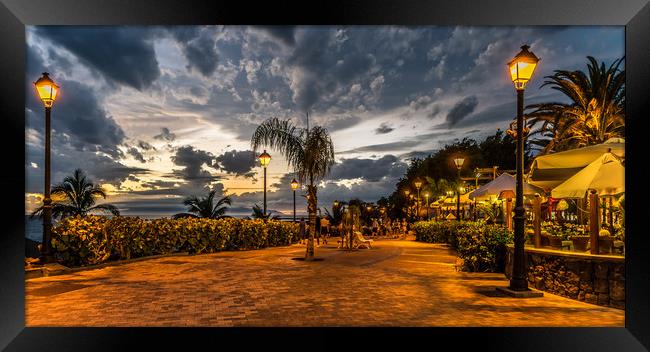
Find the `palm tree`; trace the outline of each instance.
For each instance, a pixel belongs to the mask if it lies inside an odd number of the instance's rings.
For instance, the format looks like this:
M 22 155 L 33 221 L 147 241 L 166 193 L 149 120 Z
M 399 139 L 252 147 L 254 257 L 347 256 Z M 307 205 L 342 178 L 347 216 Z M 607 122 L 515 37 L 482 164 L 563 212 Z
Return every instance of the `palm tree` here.
M 562 103 L 556 102 L 528 105 L 526 109 L 534 109 L 526 116 L 530 118 L 528 123 L 529 127 L 540 126 L 530 135 L 542 137 L 531 140 L 531 144 L 542 148 L 543 154 L 553 151 L 560 151 L 590 145 L 602 143 L 613 137 L 624 137 L 625 101 L 625 70 L 619 68 L 625 58 L 617 59 L 607 68 L 604 63 L 599 64 L 593 57 L 588 56 L 588 73 L 578 70 L 574 71 L 556 70 L 553 75 L 544 77 L 547 79 L 542 85 L 561 92 L 570 99 L 570 103 Z
M 254 204 L 252 208 L 252 213 L 251 215 L 253 219 L 264 219 L 262 220 L 269 219 L 278 220 L 280 219 L 280 215 L 275 215 L 271 216 L 272 211 L 265 214 L 262 208 L 259 204 Z
M 85 216 L 90 213 L 97 212 L 108 212 L 116 216 L 120 215 L 119 211 L 114 205 L 108 204 L 101 204 L 95 205 L 96 199 L 100 197 L 106 199 L 107 196 L 104 189 L 87 178 L 84 172 L 80 169 L 76 169 L 71 176 L 66 176 L 62 182 L 53 186 L 51 190 L 51 195 L 59 195 L 64 197 L 64 202 L 52 202 L 52 216 L 55 218 L 63 218 L 76 215 Z M 31 213 L 31 217 L 42 216 L 43 205 Z
M 314 235 L 316 226 L 317 194 L 315 183 L 327 175 L 334 163 L 334 150 L 330 135 L 326 129 L 320 126 L 315 126 L 311 128 L 298 128 L 289 120 L 280 120 L 276 118 L 270 118 L 257 127 L 251 139 L 252 148 L 257 152 L 262 145 L 277 150 L 285 157 L 289 166 L 295 170 L 298 181 L 302 184 L 308 184 L 307 191 L 309 222 L 309 236 L 305 259 L 311 261 L 314 257 Z
M 231 200 L 230 196 L 225 196 L 221 198 L 214 204 L 216 190 L 211 190 L 206 197 L 189 196 L 184 200 L 183 204 L 189 207 L 187 213 L 179 213 L 174 215 L 173 218 L 175 219 L 187 217 L 204 218 L 218 219 L 224 217 L 228 208 L 231 204 Z
M 331 209 L 331 213 L 330 210 L 324 207 L 324 211 L 327 217 L 330 221 L 332 225 L 336 226 L 341 223 L 343 216 L 343 203 L 340 203 L 336 205 L 333 205 Z

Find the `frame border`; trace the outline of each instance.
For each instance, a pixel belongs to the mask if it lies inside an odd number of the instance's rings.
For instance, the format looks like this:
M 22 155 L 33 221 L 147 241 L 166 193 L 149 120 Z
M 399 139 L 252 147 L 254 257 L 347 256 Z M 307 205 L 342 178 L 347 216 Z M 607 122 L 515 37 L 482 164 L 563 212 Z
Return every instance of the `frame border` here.
M 604 0 L 504 0 L 384 1 L 358 0 L 354 1 L 266 2 L 253 6 L 247 3 L 216 3 L 198 0 L 175 1 L 165 0 L 116 1 L 88 0 L 0 0 L 0 76 L 4 79 L 0 91 L 0 112 L 8 129 L 1 141 L 4 151 L 15 151 L 17 145 L 24 145 L 25 59 L 25 25 L 88 25 L 269 24 L 296 24 L 433 25 L 625 25 L 626 77 L 626 131 L 628 167 L 625 180 L 632 189 L 642 189 L 642 181 L 648 178 L 650 169 L 642 161 L 643 119 L 650 109 L 646 93 L 650 91 L 650 6 L 647 0 L 631 0 L 624 3 Z M 340 336 L 346 339 L 346 346 L 350 347 L 356 342 L 365 347 L 373 343 L 383 346 L 402 346 L 415 339 L 432 344 L 443 340 L 463 349 L 472 345 L 485 349 L 522 349 L 526 351 L 585 350 L 650 350 L 650 262 L 646 259 L 650 249 L 650 240 L 643 237 L 642 219 L 647 206 L 641 203 L 640 191 L 626 196 L 631 204 L 627 230 L 639 235 L 628 237 L 629 247 L 626 254 L 626 295 L 625 328 L 329 328 L 307 329 L 272 328 L 183 328 L 25 328 L 23 255 L 24 249 L 24 207 L 7 206 L 5 212 L 5 230 L 0 239 L 0 327 L 0 347 L 9 350 L 31 350 L 44 347 L 48 350 L 72 350 L 92 348 L 96 350 L 132 349 L 138 339 L 146 341 L 149 349 L 160 346 L 166 349 L 176 345 L 183 350 L 196 343 L 212 342 L 217 346 L 227 340 L 247 347 L 252 343 L 267 346 L 270 339 L 286 345 L 294 344 L 296 336 L 319 345 L 341 346 Z M 23 152 L 3 153 L 9 169 L 20 171 L 0 173 L 0 185 L 5 191 L 7 203 L 24 205 L 24 190 L 14 185 L 25 183 L 24 148 L 17 148 Z M 390 341 L 377 339 L 377 335 L 389 337 Z M 258 339 L 248 339 L 252 334 Z

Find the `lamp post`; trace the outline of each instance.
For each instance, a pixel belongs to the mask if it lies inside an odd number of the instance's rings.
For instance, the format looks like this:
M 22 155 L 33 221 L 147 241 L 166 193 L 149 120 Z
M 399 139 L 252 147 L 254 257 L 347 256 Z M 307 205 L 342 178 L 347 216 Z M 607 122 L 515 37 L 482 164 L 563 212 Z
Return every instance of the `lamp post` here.
M 408 219 L 409 214 L 410 204 L 409 200 L 410 190 L 405 188 L 404 193 L 406 197 L 406 216 Z
M 481 173 L 478 171 L 478 167 L 475 171 L 475 189 L 478 189 L 478 178 L 481 177 Z M 474 201 L 474 221 L 477 221 L 477 201 L 475 196 Z
M 530 80 L 539 60 L 529 49 L 529 45 L 523 45 L 520 52 L 507 64 L 517 93 L 517 103 L 516 136 L 517 147 L 516 152 L 516 196 L 514 222 L 514 243 L 513 266 L 509 289 L 515 291 L 528 291 L 525 262 L 524 240 L 525 211 L 523 201 L 523 173 L 524 169 L 523 154 L 524 123 L 523 119 L 524 107 L 524 92 L 525 86 Z
M 416 178 L 416 179 L 414 182 L 414 186 L 415 186 L 417 191 L 416 208 L 416 220 L 419 220 L 420 216 L 419 208 L 420 190 L 420 189 L 422 185 L 422 181 L 418 178 Z
M 265 217 L 267 213 L 267 212 L 266 189 L 267 191 L 267 166 L 269 165 L 271 158 L 271 156 L 264 149 L 263 153 L 258 156 L 261 165 L 264 169 L 264 184 L 263 213 Z
M 34 84 L 38 94 L 45 107 L 45 145 L 44 174 L 44 194 L 42 214 L 43 224 L 43 234 L 41 250 L 41 254 L 39 260 L 41 264 L 49 263 L 53 261 L 53 257 L 51 245 L 52 209 L 51 203 L 50 184 L 51 167 L 50 156 L 51 112 L 51 108 L 58 95 L 59 88 L 49 76 L 48 72 L 43 72 L 42 75 Z
M 424 197 L 425 195 L 426 203 L 426 216 L 427 222 L 429 219 L 429 193 L 427 192 L 425 192 Z
M 291 182 L 291 184 L 290 185 L 293 192 L 293 221 L 295 224 L 296 220 L 296 190 L 298 189 L 299 185 L 298 181 L 294 178 Z
M 456 165 L 458 173 L 458 179 L 459 185 L 457 191 L 457 210 L 456 214 L 457 218 L 457 221 L 460 221 L 460 182 L 461 180 L 460 175 L 460 171 L 464 162 L 464 158 L 460 157 L 456 157 L 458 158 L 453 159 L 455 165 Z

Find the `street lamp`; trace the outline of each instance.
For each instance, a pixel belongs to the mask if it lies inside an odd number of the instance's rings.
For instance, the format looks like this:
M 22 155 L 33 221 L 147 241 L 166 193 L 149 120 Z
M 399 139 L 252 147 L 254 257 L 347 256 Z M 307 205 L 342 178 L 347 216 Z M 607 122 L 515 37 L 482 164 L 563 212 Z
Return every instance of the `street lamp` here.
M 404 193 L 406 197 L 406 208 L 407 210 L 406 215 L 408 218 L 409 214 L 410 203 L 409 200 L 410 190 L 405 188 Z
M 476 179 L 475 184 L 475 189 L 478 189 L 478 178 L 481 177 L 481 173 L 478 171 L 478 167 L 475 171 L 476 172 L 475 175 Z M 475 196 L 474 201 L 474 221 L 477 221 L 477 200 Z
M 42 215 L 43 223 L 43 234 L 41 250 L 41 254 L 39 260 L 42 264 L 49 263 L 53 261 L 51 242 L 52 212 L 50 188 L 50 176 L 51 172 L 50 159 L 51 108 L 58 95 L 59 88 L 49 76 L 48 72 L 43 72 L 42 75 L 34 84 L 38 94 L 45 107 L 45 157 L 44 195 Z
M 426 212 L 427 214 L 426 219 L 429 220 L 429 193 L 427 192 L 425 192 L 424 197 L 425 195 L 426 203 Z
M 299 185 L 298 181 L 294 178 L 291 182 L 291 188 L 293 192 L 293 222 L 296 222 L 296 190 L 298 189 Z
M 266 178 L 267 173 L 266 169 L 270 162 L 271 158 L 271 156 L 264 150 L 262 154 L 260 154 L 258 158 L 259 158 L 261 166 L 264 168 L 264 190 L 263 213 L 265 217 L 267 213 L 266 188 L 267 190 L 267 176 Z
M 419 209 L 420 189 L 422 185 L 422 181 L 418 178 L 416 178 L 414 182 L 414 186 L 415 186 L 417 191 L 416 208 L 416 219 L 419 220 L 420 216 Z
M 458 157 L 453 159 L 455 165 L 456 165 L 458 173 L 458 178 L 459 186 L 461 180 L 460 175 L 460 171 L 465 160 L 465 159 L 461 157 Z M 457 193 L 457 209 L 456 213 L 457 221 L 460 221 L 460 188 L 458 188 Z
M 539 60 L 529 49 L 529 45 L 523 45 L 520 52 L 507 64 L 517 93 L 517 113 L 516 136 L 517 143 L 516 156 L 516 196 L 514 220 L 515 224 L 513 266 L 509 289 L 515 291 L 528 291 L 526 275 L 524 244 L 525 239 L 524 236 L 525 214 L 523 199 L 523 173 L 524 169 L 523 154 L 523 137 L 524 128 L 523 124 L 524 102 L 524 90 L 526 85 L 530 80 Z

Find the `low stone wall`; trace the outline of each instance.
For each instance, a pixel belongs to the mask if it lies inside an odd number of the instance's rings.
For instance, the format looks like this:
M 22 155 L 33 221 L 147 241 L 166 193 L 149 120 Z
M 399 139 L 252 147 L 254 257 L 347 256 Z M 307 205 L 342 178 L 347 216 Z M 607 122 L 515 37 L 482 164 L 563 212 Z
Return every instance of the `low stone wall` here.
M 600 255 L 593 255 L 534 248 L 525 248 L 526 262 L 528 266 L 528 279 L 530 287 L 589 303 L 623 309 L 625 305 L 625 266 L 624 257 Z M 506 276 L 510 279 L 512 267 L 513 246 L 509 245 L 507 249 L 506 262 Z

